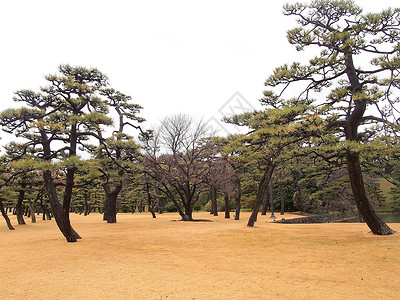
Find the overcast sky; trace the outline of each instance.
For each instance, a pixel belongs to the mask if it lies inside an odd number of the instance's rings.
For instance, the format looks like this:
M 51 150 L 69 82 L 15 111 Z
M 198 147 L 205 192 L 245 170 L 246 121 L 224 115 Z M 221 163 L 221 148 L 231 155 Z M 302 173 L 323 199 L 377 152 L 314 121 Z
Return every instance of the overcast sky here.
M 286 40 L 286 31 L 295 26 L 294 18 L 283 16 L 282 7 L 285 2 L 293 3 L 298 1 L 237 0 L 207 0 L 197 1 L 183 0 L 111 1 L 73 0 L 67 1 L 23 0 L 1 0 L 0 7 L 1 46 L 0 51 L 0 101 L 2 109 L 15 105 L 12 100 L 13 92 L 20 89 L 38 90 L 40 86 L 45 84 L 44 75 L 56 72 L 58 64 L 67 64 L 97 68 L 109 76 L 112 87 L 133 97 L 134 101 L 144 107 L 142 114 L 152 125 L 165 116 L 181 112 L 208 119 L 212 118 L 219 119 L 233 110 L 239 113 L 247 108 L 256 107 L 264 89 L 264 81 L 274 68 L 284 63 L 296 60 L 305 53 L 296 51 Z M 379 11 L 390 6 L 399 7 L 398 0 L 363 1 L 356 0 L 367 11 Z

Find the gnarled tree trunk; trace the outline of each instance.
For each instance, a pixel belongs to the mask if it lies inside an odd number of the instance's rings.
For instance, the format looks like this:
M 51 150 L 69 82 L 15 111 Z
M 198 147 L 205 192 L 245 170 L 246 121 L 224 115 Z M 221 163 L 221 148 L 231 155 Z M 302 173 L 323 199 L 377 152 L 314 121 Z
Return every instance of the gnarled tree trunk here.
M 237 180 L 237 188 L 236 205 L 235 216 L 235 220 L 239 220 L 240 216 L 241 204 L 241 196 L 242 194 L 241 181 L 239 177 Z
M 359 156 L 360 154 L 351 150 L 347 150 L 346 155 L 347 167 L 351 185 L 353 195 L 359 212 L 366 223 L 373 233 L 379 235 L 387 235 L 395 233 L 383 220 L 381 220 L 374 210 L 366 194 L 364 184 Z M 358 130 L 367 107 L 367 99 L 355 100 L 354 98 L 354 108 L 350 115 L 347 117 L 346 124 L 344 128 L 346 140 L 359 142 Z M 345 54 L 346 73 L 352 89 L 352 94 L 354 95 L 362 92 L 362 87 L 355 68 L 351 51 L 350 51 Z
M 68 242 L 75 242 L 81 238 L 77 232 L 73 229 L 70 223 L 69 214 L 69 206 L 67 210 L 66 205 L 61 206 L 58 197 L 51 174 L 51 170 L 46 170 L 43 172 L 43 176 L 49 200 L 53 215 L 60 230 Z
M 376 213 L 368 199 L 365 192 L 363 179 L 361 167 L 360 168 L 359 154 L 354 152 L 349 151 L 346 155 L 347 165 L 351 186 L 355 202 L 359 212 L 363 219 L 371 230 L 373 234 L 380 235 L 389 235 L 394 233 L 395 231 L 390 228 Z
M 193 221 L 193 205 L 191 204 L 189 204 L 184 206 L 184 214 L 183 216 L 181 215 L 183 221 Z
M 7 225 L 10 230 L 14 230 L 15 229 L 12 225 L 8 216 L 4 208 L 3 203 L 1 197 L 0 200 L 0 207 L 1 213 L 6 222 Z
M 105 192 L 106 198 L 104 216 L 106 219 L 108 224 L 109 223 L 116 223 L 117 221 L 116 219 L 117 211 L 116 207 L 118 195 L 122 188 L 122 182 L 116 184 L 112 190 L 109 184 L 104 184 L 103 187 Z
M 230 199 L 229 195 L 225 190 L 224 195 L 225 211 L 225 218 L 230 218 Z
M 218 212 L 217 195 L 217 190 L 216 186 L 212 185 L 210 191 L 211 209 L 210 214 L 213 214 L 214 216 L 218 216 Z
M 268 190 L 268 188 L 265 192 L 264 199 L 263 199 L 261 215 L 265 215 L 267 214 L 267 210 L 270 205 L 270 194 Z
M 32 214 L 31 212 L 31 223 L 36 223 L 36 199 L 33 199 L 35 200 L 29 201 L 29 206 L 31 210 Z
M 19 225 L 24 225 L 26 224 L 23 217 L 24 212 L 23 203 L 25 192 L 26 183 L 22 182 L 21 185 L 21 190 L 19 191 L 16 208 L 16 213 L 18 224 Z
M 247 226 L 252 227 L 253 227 L 257 219 L 258 212 L 259 210 L 264 196 L 267 191 L 268 186 L 272 177 L 273 171 L 276 165 L 272 164 L 268 164 L 267 168 L 262 177 L 259 183 L 258 190 L 255 202 L 252 213 L 249 219 Z

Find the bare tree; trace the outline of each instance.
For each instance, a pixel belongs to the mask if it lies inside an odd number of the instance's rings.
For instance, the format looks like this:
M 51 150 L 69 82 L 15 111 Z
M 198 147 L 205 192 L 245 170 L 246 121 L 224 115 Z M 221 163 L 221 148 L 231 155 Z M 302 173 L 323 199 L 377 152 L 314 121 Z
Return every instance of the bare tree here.
M 169 198 L 173 203 L 184 221 L 192 221 L 193 206 L 198 198 L 196 193 L 205 182 L 209 169 L 206 164 L 209 156 L 211 146 L 205 139 L 209 133 L 207 125 L 201 121 L 196 122 L 192 117 L 182 114 L 170 116 L 164 119 L 158 129 L 153 131 L 153 134 L 143 139 L 146 152 L 145 165 L 146 172 L 156 183 L 157 190 Z

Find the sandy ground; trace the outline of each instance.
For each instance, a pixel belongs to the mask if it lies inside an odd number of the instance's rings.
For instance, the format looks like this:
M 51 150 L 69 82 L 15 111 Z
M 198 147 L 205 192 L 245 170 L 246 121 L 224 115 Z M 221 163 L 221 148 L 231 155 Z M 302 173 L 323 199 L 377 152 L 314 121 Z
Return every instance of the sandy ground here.
M 365 224 L 331 224 L 291 225 L 270 223 L 268 217 L 262 215 L 254 228 L 246 228 L 246 222 L 249 214 L 244 212 L 240 221 L 211 216 L 207 213 L 195 213 L 196 218 L 207 218 L 214 222 L 172 222 L 178 218 L 178 214 L 164 214 L 153 220 L 149 214 L 118 214 L 118 224 L 105 224 L 97 213 L 87 217 L 76 215 L 70 216 L 74 227 L 84 238 L 76 243 L 66 243 L 53 221 L 41 221 L 23 226 L 16 226 L 16 231 L 8 231 L 2 218 L 0 224 L 0 260 L 1 264 L 0 299 L 400 299 L 400 237 L 398 233 L 386 237 L 372 236 Z M 400 224 L 391 224 L 392 228 L 400 231 Z

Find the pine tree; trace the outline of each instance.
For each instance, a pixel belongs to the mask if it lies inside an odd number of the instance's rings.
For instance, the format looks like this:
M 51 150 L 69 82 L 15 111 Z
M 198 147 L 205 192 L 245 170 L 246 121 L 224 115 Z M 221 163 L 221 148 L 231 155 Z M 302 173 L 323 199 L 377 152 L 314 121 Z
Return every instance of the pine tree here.
M 398 111 L 395 106 L 399 103 L 398 91 L 400 84 L 400 9 L 388 9 L 378 13 L 363 14 L 361 8 L 355 5 L 353 1 L 316 0 L 308 4 L 288 4 L 284 6 L 284 14 L 296 17 L 300 26 L 288 31 L 288 40 L 299 51 L 311 48 L 320 49 L 320 54 L 309 60 L 308 64 L 294 63 L 276 68 L 272 75 L 266 81 L 266 86 L 271 89 L 265 93 L 265 101 L 271 105 L 280 97 L 291 90 L 288 86 L 293 86 L 298 92 L 297 99 L 314 99 L 319 106 L 319 116 L 325 120 L 324 128 L 327 132 L 334 130 L 339 132 L 340 142 L 337 147 L 345 155 L 352 191 L 359 212 L 373 233 L 381 236 L 394 233 L 376 214 L 366 194 L 361 166 L 361 156 L 374 146 L 371 142 L 371 137 L 378 126 L 386 135 L 395 135 L 398 129 Z

